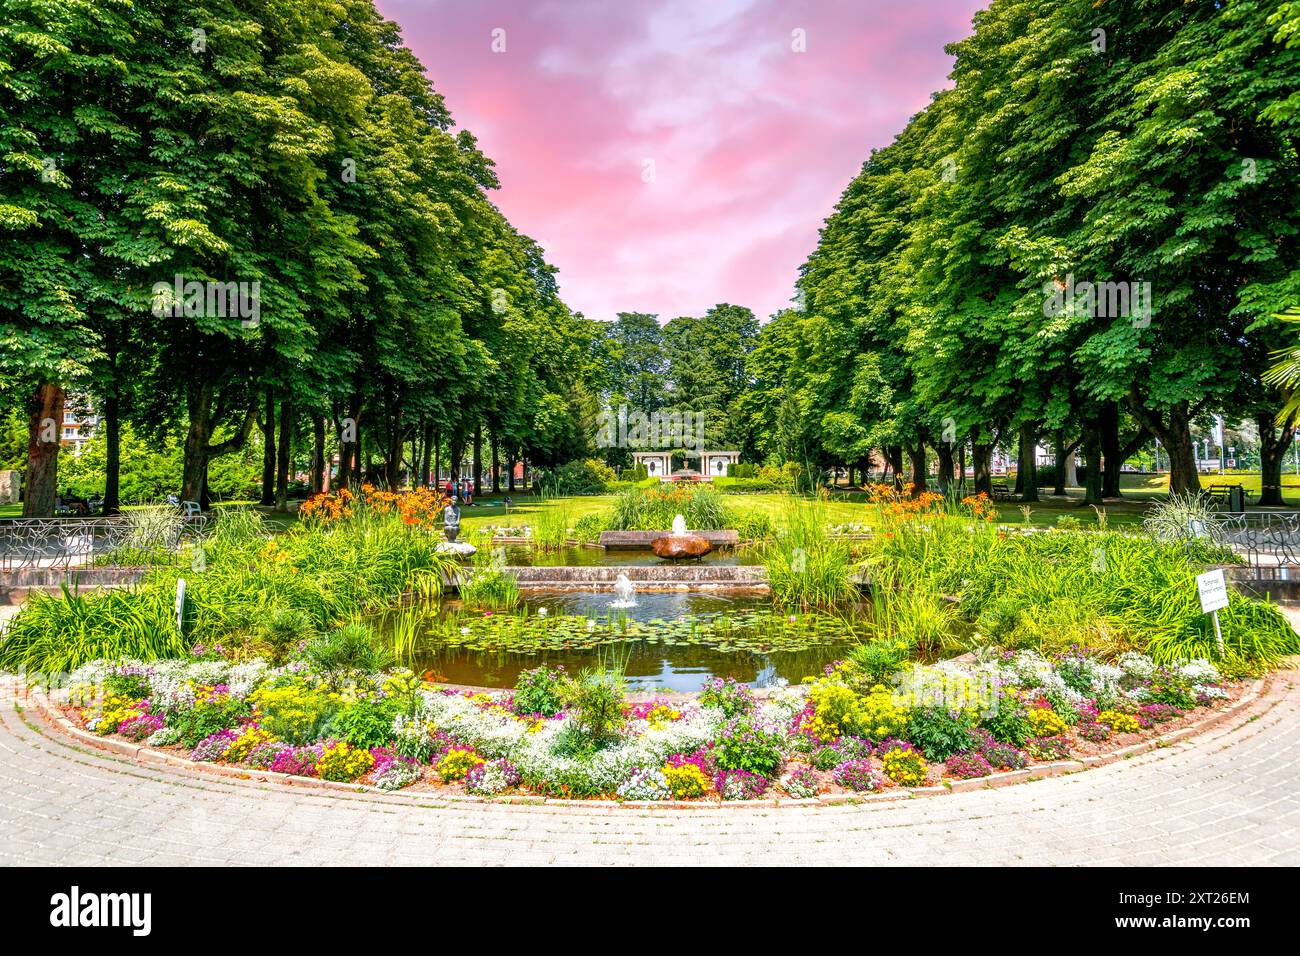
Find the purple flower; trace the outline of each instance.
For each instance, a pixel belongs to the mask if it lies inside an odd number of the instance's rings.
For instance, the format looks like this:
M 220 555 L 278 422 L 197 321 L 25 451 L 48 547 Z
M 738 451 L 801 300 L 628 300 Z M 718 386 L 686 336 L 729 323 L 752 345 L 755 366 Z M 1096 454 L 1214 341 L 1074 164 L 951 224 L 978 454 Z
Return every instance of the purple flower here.
M 715 789 L 724 800 L 748 800 L 761 798 L 768 788 L 770 782 L 761 775 L 743 770 L 720 771 L 714 778 Z
M 223 729 L 203 739 L 191 752 L 190 759 L 197 761 L 217 761 L 222 757 L 239 735 L 234 729 Z
M 945 762 L 945 770 L 951 776 L 965 779 L 986 776 L 993 772 L 989 761 L 981 753 L 969 751 L 951 755 Z
M 864 759 L 846 761 L 835 767 L 832 776 L 836 783 L 855 792 L 863 792 L 879 790 L 883 783 L 883 776 L 871 766 L 870 762 Z

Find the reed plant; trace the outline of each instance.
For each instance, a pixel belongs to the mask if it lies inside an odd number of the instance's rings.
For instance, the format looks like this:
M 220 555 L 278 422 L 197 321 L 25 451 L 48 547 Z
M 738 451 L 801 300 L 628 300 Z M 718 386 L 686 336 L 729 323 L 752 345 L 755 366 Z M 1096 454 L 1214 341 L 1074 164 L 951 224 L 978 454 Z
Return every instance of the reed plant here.
M 689 483 L 674 483 L 669 486 L 631 489 L 620 493 L 616 499 L 609 522 L 609 528 L 613 530 L 670 530 L 676 515 L 682 514 L 689 530 L 720 530 L 734 523 L 723 503 L 723 497 L 718 491 L 706 485 Z
M 779 521 L 776 533 L 762 545 L 761 551 L 774 601 L 785 606 L 829 608 L 849 602 L 856 597 L 857 590 L 852 578 L 853 558 L 847 543 L 827 534 L 827 510 L 823 499 L 790 498 Z
M 432 530 L 406 524 L 397 513 L 379 514 L 363 510 L 340 520 L 304 522 L 274 537 L 256 512 L 224 511 L 204 545 L 203 568 L 154 567 L 137 589 L 79 594 L 65 590 L 62 596 L 28 601 L 0 641 L 0 667 L 45 670 L 71 669 L 97 657 L 132 657 L 148 659 L 179 654 L 193 643 L 286 647 L 294 643 L 284 632 L 286 621 L 302 629 L 301 640 L 310 640 L 361 614 L 388 606 L 407 593 L 434 598 L 460 566 L 454 556 L 437 553 L 438 536 Z M 183 635 L 176 632 L 174 602 L 179 577 L 188 580 Z

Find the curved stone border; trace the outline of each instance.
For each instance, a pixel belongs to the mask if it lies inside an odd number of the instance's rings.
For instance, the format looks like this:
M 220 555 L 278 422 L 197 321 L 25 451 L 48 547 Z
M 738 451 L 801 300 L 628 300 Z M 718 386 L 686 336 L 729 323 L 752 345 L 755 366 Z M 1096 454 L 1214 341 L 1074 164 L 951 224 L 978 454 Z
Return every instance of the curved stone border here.
M 32 701 L 50 726 L 88 747 L 119 754 L 144 765 L 175 767 L 200 774 L 256 782 L 277 782 L 291 787 L 377 794 L 423 803 L 436 802 L 613 808 L 712 810 L 737 810 L 881 803 L 1003 787 L 1087 770 L 1167 747 L 1207 731 L 1235 717 L 1258 700 L 1272 681 L 1272 677 L 1247 682 L 1237 700 L 1195 723 L 1112 752 L 1079 759 L 1043 763 L 1016 770 L 922 787 L 900 787 L 876 794 L 842 793 L 801 799 L 788 797 L 741 801 L 634 801 L 561 799 L 525 794 L 486 797 L 454 793 L 383 791 L 369 785 L 333 781 L 194 760 L 111 737 L 102 737 L 77 726 L 40 690 L 24 689 L 19 698 Z

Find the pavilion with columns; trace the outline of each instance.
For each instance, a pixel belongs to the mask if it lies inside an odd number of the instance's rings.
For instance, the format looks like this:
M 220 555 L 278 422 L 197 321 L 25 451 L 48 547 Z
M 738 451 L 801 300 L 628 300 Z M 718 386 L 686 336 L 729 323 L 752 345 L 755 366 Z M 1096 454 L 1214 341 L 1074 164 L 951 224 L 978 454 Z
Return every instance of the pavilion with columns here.
M 699 460 L 699 470 L 684 469 L 688 474 L 675 476 L 672 467 L 673 453 L 668 451 L 640 452 L 633 452 L 632 456 L 636 463 L 645 465 L 649 476 L 663 480 L 672 480 L 676 477 L 698 477 L 703 480 L 710 480 L 727 475 L 728 464 L 739 463 L 740 452 L 736 450 L 706 450 L 695 453 L 687 452 L 681 456 L 689 459 L 694 458 Z

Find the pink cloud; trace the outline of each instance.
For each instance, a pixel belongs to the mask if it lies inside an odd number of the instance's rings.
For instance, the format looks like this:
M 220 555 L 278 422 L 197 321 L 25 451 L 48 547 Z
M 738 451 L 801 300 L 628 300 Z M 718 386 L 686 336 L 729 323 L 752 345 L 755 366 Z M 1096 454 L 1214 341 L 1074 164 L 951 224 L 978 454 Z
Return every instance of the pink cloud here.
M 967 36 L 980 0 L 792 0 L 377 0 L 382 13 L 398 23 L 461 127 L 470 129 L 496 164 L 502 187 L 493 199 L 518 228 L 543 243 L 567 304 L 593 318 L 610 319 L 619 311 L 649 311 L 661 316 L 698 315 L 719 301 L 749 305 L 761 319 L 789 304 L 798 267 L 815 245 L 818 228 L 871 149 L 885 145 L 944 86 L 951 61 L 943 45 Z M 804 30 L 806 53 L 791 50 L 794 30 Z M 493 52 L 494 30 L 504 30 L 505 52 Z M 642 180 L 647 161 L 653 161 L 654 181 Z

